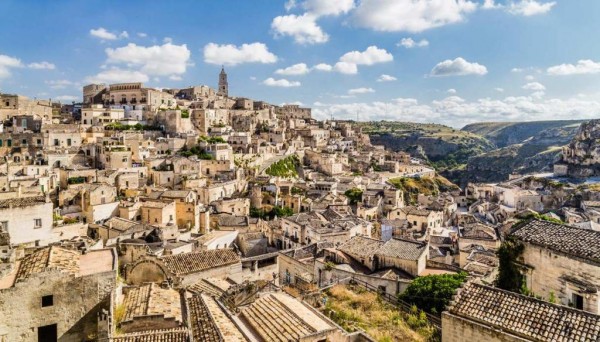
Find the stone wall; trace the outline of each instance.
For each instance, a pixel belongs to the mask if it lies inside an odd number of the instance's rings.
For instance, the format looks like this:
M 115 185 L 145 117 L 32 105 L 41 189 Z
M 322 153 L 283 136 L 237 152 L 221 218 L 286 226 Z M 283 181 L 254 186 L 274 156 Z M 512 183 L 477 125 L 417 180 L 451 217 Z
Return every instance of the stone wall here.
M 442 342 L 454 342 L 475 341 L 498 342 L 523 342 L 528 340 L 493 328 L 485 325 L 480 324 L 474 321 L 465 319 L 445 311 L 442 315 Z
M 597 290 L 592 293 L 584 289 L 591 287 L 597 288 L 600 284 L 600 265 L 596 265 L 591 263 L 543 248 L 531 244 L 525 243 L 525 248 L 522 256 L 525 264 L 531 267 L 526 274 L 526 285 L 531 291 L 547 300 L 550 296 L 550 292 L 553 292 L 558 304 L 569 305 L 572 299 L 572 294 L 579 294 L 584 298 L 583 303 L 583 310 L 597 314 L 599 313 L 599 303 Z
M 38 327 L 57 324 L 58 340 L 63 341 L 80 341 L 93 340 L 97 330 L 97 313 L 102 309 L 108 309 L 110 294 L 116 283 L 116 271 L 104 272 L 81 277 L 75 277 L 56 271 L 48 271 L 33 276 L 13 287 L 0 291 L 0 341 L 4 335 L 7 341 L 38 341 Z M 45 307 L 41 306 L 42 296 L 53 295 L 53 305 Z

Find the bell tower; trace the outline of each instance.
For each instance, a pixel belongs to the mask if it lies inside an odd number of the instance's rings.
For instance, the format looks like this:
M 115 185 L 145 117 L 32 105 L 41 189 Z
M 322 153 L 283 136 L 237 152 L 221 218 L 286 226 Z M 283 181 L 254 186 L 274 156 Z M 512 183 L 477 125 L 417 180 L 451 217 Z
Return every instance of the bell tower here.
M 219 75 L 218 92 L 217 94 L 220 95 L 224 96 L 228 96 L 228 86 L 227 75 L 225 71 L 223 65 L 221 71 Z

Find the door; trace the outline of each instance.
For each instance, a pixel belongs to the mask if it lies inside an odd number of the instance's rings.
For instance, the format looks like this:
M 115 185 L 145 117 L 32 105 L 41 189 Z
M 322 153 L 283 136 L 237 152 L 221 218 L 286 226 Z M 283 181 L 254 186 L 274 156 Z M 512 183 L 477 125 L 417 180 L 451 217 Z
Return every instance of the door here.
M 52 325 L 43 326 L 38 328 L 38 342 L 57 342 L 57 324 L 50 324 Z

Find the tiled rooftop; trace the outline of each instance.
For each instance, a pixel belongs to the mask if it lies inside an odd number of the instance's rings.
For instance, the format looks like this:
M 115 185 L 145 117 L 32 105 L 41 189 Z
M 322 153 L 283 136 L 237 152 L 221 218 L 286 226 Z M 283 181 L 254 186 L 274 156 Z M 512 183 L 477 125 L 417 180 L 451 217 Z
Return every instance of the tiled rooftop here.
M 355 257 L 364 257 L 365 261 L 372 257 L 379 249 L 384 243 L 383 241 L 365 237 L 359 236 L 354 236 L 349 240 L 338 248 L 341 251 Z
M 173 329 L 157 330 L 151 331 L 147 331 L 140 333 L 131 333 L 111 338 L 110 341 L 113 342 L 188 342 L 189 340 L 188 336 L 189 336 L 188 330 L 185 328 L 175 328 Z
M 21 262 L 15 279 L 15 283 L 21 281 L 36 273 L 42 272 L 48 269 L 57 269 L 62 272 L 77 275 L 79 272 L 79 262 L 80 256 L 79 252 L 56 246 L 51 246 L 36 250 L 35 252 L 25 257 Z
M 162 257 L 161 259 L 170 271 L 178 275 L 188 274 L 203 271 L 212 268 L 225 266 L 240 262 L 240 257 L 231 249 L 219 249 L 215 250 L 210 250 L 166 256 Z
M 124 322 L 133 320 L 138 317 L 158 315 L 162 316 L 166 319 L 173 319 L 178 322 L 182 322 L 182 315 L 180 294 L 176 290 L 170 289 L 164 289 L 153 283 L 152 284 L 129 288 L 124 300 L 125 310 L 125 315 Z
M 407 260 L 417 260 L 423 253 L 427 251 L 427 244 L 421 242 L 411 241 L 393 238 L 388 241 L 378 250 L 376 254 L 384 256 L 402 259 Z
M 511 234 L 526 242 L 577 257 L 600 263 L 600 232 L 592 230 L 585 229 L 553 223 L 546 221 L 532 220 L 516 228 Z
M 0 208 L 7 208 L 14 207 L 12 208 L 21 207 L 25 207 L 43 204 L 46 202 L 44 196 L 37 196 L 35 197 L 25 197 L 6 199 L 0 200 Z
M 453 314 L 474 320 L 530 340 L 541 341 L 600 341 L 600 316 L 562 306 L 514 293 L 483 285 L 470 282 L 458 289 L 456 294 L 447 310 Z

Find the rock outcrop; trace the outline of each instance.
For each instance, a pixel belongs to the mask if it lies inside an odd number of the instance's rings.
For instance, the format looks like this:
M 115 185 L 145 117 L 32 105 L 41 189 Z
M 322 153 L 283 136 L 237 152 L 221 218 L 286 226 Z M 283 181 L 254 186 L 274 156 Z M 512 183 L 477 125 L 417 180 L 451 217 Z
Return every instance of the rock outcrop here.
M 559 175 L 565 175 L 580 178 L 585 177 L 600 176 L 600 120 L 594 120 L 584 123 L 582 123 L 573 139 L 567 146 L 563 147 L 561 162 L 556 163 L 554 167 L 555 173 Z

